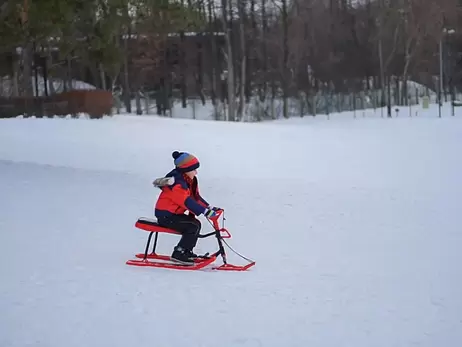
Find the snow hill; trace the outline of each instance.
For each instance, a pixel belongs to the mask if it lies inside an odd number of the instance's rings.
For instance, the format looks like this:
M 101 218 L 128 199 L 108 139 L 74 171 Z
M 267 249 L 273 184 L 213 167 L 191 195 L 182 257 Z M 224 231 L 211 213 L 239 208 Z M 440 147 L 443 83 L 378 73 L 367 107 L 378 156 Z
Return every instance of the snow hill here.
M 400 117 L 391 119 L 376 117 L 322 117 L 254 124 L 214 122 L 148 117 L 120 116 L 98 120 L 74 119 L 0 119 L 0 347 L 41 346 L 45 347 L 216 346 L 276 347 L 285 346 L 359 347 L 462 346 L 461 212 L 462 178 L 462 117 L 450 117 L 445 109 L 445 116 Z M 214 205 L 226 208 L 227 226 L 234 236 L 229 242 L 238 251 L 256 261 L 256 266 L 247 272 L 195 272 L 129 267 L 124 262 L 143 250 L 147 234 L 133 226 L 139 216 L 151 217 L 158 190 L 152 187 L 151 181 L 171 170 L 173 150 L 187 150 L 199 156 L 201 193 Z M 168 255 L 178 238 L 162 234 L 159 246 Z M 215 251 L 214 239 L 199 241 L 197 252 Z M 229 261 L 239 263 L 239 259 L 231 254 Z M 210 230 L 202 217 L 204 231 Z

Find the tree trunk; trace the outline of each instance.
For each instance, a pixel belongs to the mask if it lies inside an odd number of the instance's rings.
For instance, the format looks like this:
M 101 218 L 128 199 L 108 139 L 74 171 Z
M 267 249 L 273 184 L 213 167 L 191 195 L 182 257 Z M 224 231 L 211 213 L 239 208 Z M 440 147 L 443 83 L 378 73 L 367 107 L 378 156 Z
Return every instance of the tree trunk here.
M 245 19 L 245 15 L 244 0 L 238 0 L 238 8 L 240 20 L 240 32 L 241 54 L 241 64 L 240 87 L 240 93 L 238 111 L 238 116 L 240 120 L 243 120 L 244 112 L 245 95 L 246 67 L 246 52 L 245 29 L 245 25 L 244 23 Z
M 204 76 L 203 67 L 203 46 L 202 42 L 198 42 L 197 45 L 197 62 L 198 68 L 196 79 L 197 91 L 203 105 L 207 104 L 206 103 L 205 97 L 203 91 L 203 74 Z
M 211 85 L 211 97 L 213 106 L 216 107 L 217 103 L 216 101 L 218 88 L 217 87 L 217 58 L 216 39 L 213 27 L 209 24 L 210 28 L 209 32 L 210 38 L 209 42 L 210 46 L 210 59 L 209 66 Z M 208 8 L 208 22 L 212 24 L 215 19 L 215 14 L 212 9 L 212 0 L 208 0 L 207 6 Z
M 136 109 L 136 114 L 138 115 L 142 115 L 142 110 L 140 94 L 139 89 L 136 93 L 135 97 Z
M 263 60 L 262 65 L 263 72 L 260 75 L 260 102 L 264 102 L 266 98 L 267 88 L 267 73 L 268 69 L 267 48 L 267 41 L 266 36 L 268 28 L 267 24 L 266 1 L 268 0 L 262 0 L 261 4 L 262 28 L 261 40 L 262 60 Z
M 283 99 L 283 114 L 284 118 L 288 118 L 288 58 L 289 53 L 288 42 L 288 21 L 287 4 L 287 0 L 282 0 L 282 13 L 283 35 L 283 58 L 282 77 Z
M 102 63 L 99 63 L 99 70 L 100 74 L 101 86 L 103 90 L 107 90 L 106 76 L 103 65 Z
M 180 61 L 181 89 L 182 107 L 185 108 L 187 107 L 187 103 L 186 101 L 187 97 L 186 84 L 186 56 L 185 39 L 185 35 L 184 30 L 180 31 L 180 47 L 179 51 L 180 57 Z
M 29 117 L 33 115 L 33 105 L 32 101 L 33 93 L 32 78 L 31 74 L 32 70 L 32 42 L 28 41 L 25 45 L 23 51 L 23 67 L 22 82 L 21 84 L 23 96 L 25 96 L 25 107 L 26 115 Z
M 124 51 L 123 49 L 124 58 L 123 62 L 124 68 L 123 92 L 123 96 L 125 107 L 127 113 L 131 113 L 132 112 L 131 107 L 131 96 L 129 79 L 128 56 L 128 39 L 129 39 L 131 35 L 131 31 L 129 28 L 126 33 L 126 37 L 124 39 Z M 128 8 L 127 11 L 128 13 Z
M 257 28 L 255 8 L 255 0 L 251 0 L 250 7 L 250 19 L 252 30 L 252 36 L 246 40 L 246 78 L 245 85 L 246 103 L 250 103 L 251 98 L 253 90 L 252 86 L 252 78 L 254 70 L 255 62 L 255 44 L 257 41 Z
M 19 64 L 20 66 L 18 59 L 14 58 L 13 59 L 13 73 L 12 84 L 13 96 L 16 97 L 20 96 L 19 89 L 19 82 L 20 76 L 19 71 L 20 69 Z
M 232 45 L 231 36 L 231 30 L 227 14 L 227 0 L 221 0 L 222 8 L 222 17 L 223 25 L 225 33 L 227 56 L 227 70 L 228 68 L 227 77 L 227 83 L 228 105 L 228 112 L 226 120 L 231 121 L 235 121 L 235 104 L 234 89 L 235 91 L 234 82 L 234 73 Z

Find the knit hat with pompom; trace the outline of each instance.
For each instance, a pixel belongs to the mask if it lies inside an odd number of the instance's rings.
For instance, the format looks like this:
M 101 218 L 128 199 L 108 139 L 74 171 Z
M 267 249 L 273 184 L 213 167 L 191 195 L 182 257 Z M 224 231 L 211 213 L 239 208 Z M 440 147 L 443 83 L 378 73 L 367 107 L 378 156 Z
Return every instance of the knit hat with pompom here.
M 192 171 L 198 168 L 199 168 L 200 164 L 197 158 L 191 154 L 185 152 L 181 152 L 175 151 L 171 154 L 174 160 L 175 167 L 180 171 L 183 172 L 187 172 Z

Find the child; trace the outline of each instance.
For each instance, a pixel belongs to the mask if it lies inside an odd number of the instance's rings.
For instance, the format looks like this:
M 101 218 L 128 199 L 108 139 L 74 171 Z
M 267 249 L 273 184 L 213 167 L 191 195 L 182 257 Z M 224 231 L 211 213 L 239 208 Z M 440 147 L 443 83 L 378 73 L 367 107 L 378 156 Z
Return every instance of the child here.
M 183 235 L 175 248 L 170 259 L 187 265 L 194 265 L 194 258 L 198 257 L 193 253 L 193 249 L 196 245 L 201 228 L 201 223 L 195 216 L 202 214 L 208 218 L 215 216 L 217 208 L 210 206 L 207 201 L 200 196 L 196 174 L 200 164 L 196 157 L 188 153 L 175 151 L 171 154 L 174 159 L 175 168 L 165 176 L 165 178 L 156 179 L 153 184 L 162 190 L 155 206 L 155 215 L 158 221 L 159 225 L 179 231 Z M 184 214 L 188 209 L 189 215 Z

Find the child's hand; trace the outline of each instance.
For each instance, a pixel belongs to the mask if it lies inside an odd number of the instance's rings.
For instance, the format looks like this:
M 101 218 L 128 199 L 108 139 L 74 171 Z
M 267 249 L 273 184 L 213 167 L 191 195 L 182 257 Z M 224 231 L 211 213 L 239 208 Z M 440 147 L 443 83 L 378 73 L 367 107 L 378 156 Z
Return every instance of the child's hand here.
M 204 216 L 207 218 L 212 218 L 216 216 L 217 214 L 217 212 L 212 208 L 213 209 L 207 208 L 206 209 L 204 213 Z

